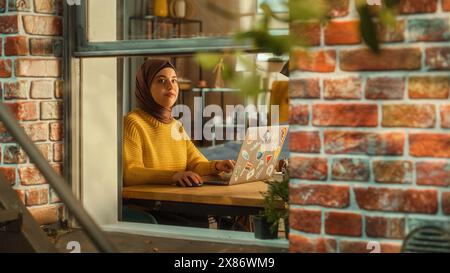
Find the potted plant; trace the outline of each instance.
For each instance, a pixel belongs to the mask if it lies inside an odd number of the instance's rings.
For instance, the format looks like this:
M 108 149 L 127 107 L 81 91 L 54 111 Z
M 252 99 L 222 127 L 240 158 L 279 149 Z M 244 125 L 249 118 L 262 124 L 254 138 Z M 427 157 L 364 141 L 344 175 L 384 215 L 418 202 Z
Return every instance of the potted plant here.
M 288 219 L 289 213 L 289 207 L 288 202 L 289 196 L 289 175 L 287 167 L 287 163 L 282 169 L 282 180 L 271 180 L 267 182 L 268 186 L 268 190 L 262 194 L 264 197 L 264 210 L 258 215 L 254 216 L 255 233 L 255 237 L 259 239 L 274 239 L 278 238 L 278 226 L 280 218 L 284 220 L 285 225 L 286 239 L 289 229 L 289 223 Z

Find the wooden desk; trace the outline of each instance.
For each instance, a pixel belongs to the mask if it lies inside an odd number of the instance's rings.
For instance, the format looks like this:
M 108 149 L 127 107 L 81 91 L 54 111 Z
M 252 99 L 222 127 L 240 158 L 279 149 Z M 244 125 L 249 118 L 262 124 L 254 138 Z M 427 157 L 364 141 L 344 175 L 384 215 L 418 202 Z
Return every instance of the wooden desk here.
M 263 197 L 260 193 L 267 191 L 267 184 L 263 182 L 252 182 L 243 184 L 228 186 L 205 185 L 201 187 L 184 188 L 168 185 L 148 185 L 125 187 L 122 193 L 122 197 L 133 203 L 144 203 L 141 201 L 156 201 L 163 202 L 169 210 L 173 211 L 175 207 L 184 208 L 192 213 L 192 209 L 201 210 L 198 212 L 222 215 L 239 215 L 255 213 L 263 209 Z

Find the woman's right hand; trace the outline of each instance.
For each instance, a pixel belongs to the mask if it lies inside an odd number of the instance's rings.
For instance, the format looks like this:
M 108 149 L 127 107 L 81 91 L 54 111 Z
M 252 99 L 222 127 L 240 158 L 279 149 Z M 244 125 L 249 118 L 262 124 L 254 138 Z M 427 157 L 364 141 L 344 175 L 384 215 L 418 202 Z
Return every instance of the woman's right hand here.
M 189 187 L 200 186 L 203 182 L 202 178 L 196 173 L 194 172 L 189 171 L 185 171 L 183 172 L 179 172 L 174 175 L 173 174 L 172 180 L 182 187 Z M 193 185 L 194 182 L 197 185 Z

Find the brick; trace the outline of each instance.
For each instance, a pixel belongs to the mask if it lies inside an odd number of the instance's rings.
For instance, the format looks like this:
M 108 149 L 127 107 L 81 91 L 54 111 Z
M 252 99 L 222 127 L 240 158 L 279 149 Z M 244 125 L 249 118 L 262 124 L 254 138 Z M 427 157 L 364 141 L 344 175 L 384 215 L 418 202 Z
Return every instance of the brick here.
M 328 14 L 329 16 L 333 18 L 340 17 L 344 17 L 348 15 L 349 13 L 349 0 L 327 0 L 331 9 Z
M 291 79 L 289 82 L 289 96 L 292 98 L 302 98 L 315 99 L 320 98 L 320 86 L 319 79 L 294 79 L 296 80 Z
M 43 120 L 55 120 L 62 119 L 63 115 L 62 102 L 52 101 L 46 101 L 40 103 L 40 118 Z
M 14 144 L 12 145 L 6 145 L 4 146 L 3 155 L 3 163 L 8 164 L 19 164 L 26 163 L 27 159 L 27 157 L 25 151 L 18 146 Z
M 31 121 L 36 120 L 39 118 L 37 105 L 35 102 L 19 102 L 15 103 L 9 103 L 7 104 L 11 111 L 15 116 L 17 120 L 22 121 Z
M 51 144 L 49 143 L 38 143 L 34 144 L 36 145 L 38 149 L 46 160 L 49 161 L 53 160 L 52 159 L 51 152 Z
M 410 144 L 410 155 L 417 157 L 439 157 L 450 158 L 450 134 L 438 134 L 416 133 L 412 133 L 409 138 Z
M 401 218 L 391 218 L 376 216 L 366 216 L 365 221 L 366 235 L 369 237 L 380 238 L 399 239 L 403 239 L 405 236 L 405 219 Z
M 63 81 L 59 80 L 56 80 L 55 83 L 55 98 L 60 99 L 64 98 L 63 97 Z
M 291 183 L 289 192 L 291 204 L 296 204 L 304 206 L 320 206 L 334 208 L 345 208 L 349 206 L 350 202 L 349 187 L 347 186 L 319 185 L 292 185 Z
M 16 36 L 14 37 L 6 37 L 5 46 L 5 55 L 8 56 L 16 56 L 27 55 L 28 53 L 28 41 L 27 37 L 23 36 Z
M 31 89 L 30 94 L 31 98 L 36 99 L 48 99 L 53 97 L 54 91 L 54 81 L 40 80 L 36 80 L 38 81 L 32 81 L 31 84 Z
M 359 99 L 362 97 L 361 92 L 361 80 L 358 78 L 345 78 L 341 79 L 336 79 L 324 80 L 324 95 L 325 99 Z
M 373 253 L 371 252 L 375 250 L 372 248 L 370 248 L 369 242 L 361 241 L 355 241 L 344 240 L 340 241 L 340 253 Z M 380 253 L 400 253 L 401 249 L 401 244 L 399 243 L 380 243 Z
M 379 133 L 357 132 L 333 131 L 326 131 L 324 135 L 324 142 L 325 152 L 329 154 L 355 154 L 378 155 L 403 155 L 403 152 L 405 140 L 405 135 L 402 133 L 388 132 L 390 133 Z
M 295 178 L 311 180 L 326 180 L 327 178 L 328 166 L 327 159 L 319 158 L 295 157 L 291 157 L 290 162 L 290 174 L 292 178 Z
M 395 26 L 385 26 L 382 24 L 377 24 L 376 27 L 377 34 L 377 38 L 379 42 L 389 43 L 398 42 L 403 42 L 405 39 L 405 21 L 403 20 L 399 20 L 401 21 L 396 21 L 396 22 Z
M 376 104 L 317 104 L 313 105 L 313 126 L 335 126 L 358 127 L 376 127 L 378 124 L 378 108 Z
M 366 159 L 348 158 L 335 158 L 332 162 L 332 180 L 355 181 L 369 181 L 370 172 L 369 161 Z
M 434 18 L 432 19 L 412 19 L 408 21 L 409 40 L 414 42 L 419 41 L 424 41 L 428 42 L 437 41 L 446 41 L 450 40 L 450 23 L 448 18 Z
M 27 99 L 28 97 L 29 85 L 27 81 L 20 80 L 16 82 L 4 83 L 4 99 L 8 100 L 19 99 Z
M 443 192 L 442 195 L 442 207 L 443 211 L 446 215 L 450 215 L 450 192 Z
M 326 212 L 325 215 L 325 233 L 332 235 L 339 235 L 360 237 L 362 233 L 362 217 L 360 214 L 344 212 Z
M 53 146 L 53 161 L 57 162 L 61 162 L 63 159 L 63 144 L 61 143 L 54 143 Z
M 16 181 L 16 168 L 14 167 L 0 167 L 0 173 L 2 174 L 8 184 L 9 183 L 10 185 L 14 185 Z
M 315 233 L 319 234 L 321 231 L 321 210 L 314 210 L 300 209 L 294 208 L 290 210 L 290 214 L 289 218 L 290 228 L 292 228 L 304 232 L 311 233 Z
M 319 237 L 317 238 L 311 238 L 304 236 L 299 235 L 290 233 L 289 236 L 289 252 L 294 253 L 336 253 L 336 240 L 331 238 L 323 238 Z
M 12 73 L 12 64 L 11 60 L 7 59 L 1 59 L 0 62 L 0 78 L 7 78 L 11 77 Z
M 400 104 L 394 105 L 383 105 L 382 109 L 382 127 L 397 127 L 420 128 L 431 128 L 435 126 L 436 122 L 436 107 L 431 104 L 412 105 Z
M 61 122 L 58 122 L 54 123 L 50 123 L 50 140 L 55 141 L 59 141 L 63 139 L 63 126 Z
M 373 170 L 375 181 L 379 183 L 392 183 L 397 184 L 412 183 L 413 177 L 413 167 L 411 161 L 403 161 L 381 160 L 377 160 L 373 162 Z
M 319 134 L 318 130 L 314 132 L 292 132 L 290 133 L 289 144 L 289 148 L 291 152 L 310 153 L 320 153 L 321 147 L 321 143 Z
M 63 170 L 63 165 L 59 163 L 55 163 L 57 164 L 51 164 L 51 165 L 54 170 L 58 175 L 63 176 L 64 172 L 63 174 L 64 168 Z
M 8 15 L 4 16 L 0 16 L 0 33 L 5 34 L 9 34 L 18 33 L 18 16 L 16 15 Z
M 37 16 L 25 15 L 21 18 L 23 19 L 24 29 L 26 33 L 33 35 L 41 35 L 58 36 L 62 36 L 62 20 L 60 17 L 44 16 Z
M 354 192 L 356 197 L 356 201 L 360 209 L 375 211 L 382 211 L 401 212 L 412 213 L 437 214 L 437 190 L 398 189 L 388 188 L 380 188 L 370 187 L 368 188 L 354 188 Z
M 437 8 L 437 0 L 401 0 L 401 1 L 397 9 L 400 14 L 405 14 L 424 13 L 432 13 L 436 12 Z
M 0 143 L 2 143 L 15 142 L 14 138 L 11 136 L 2 122 L 0 122 Z
M 9 12 L 14 11 L 30 11 L 31 9 L 31 0 L 11 0 L 10 2 L 9 0 L 9 5 L 8 10 Z
M 449 77 L 445 76 L 440 76 L 436 77 L 410 77 L 409 82 L 409 97 L 413 99 L 448 99 L 450 91 L 450 84 Z
M 312 22 L 294 22 L 290 24 L 290 33 L 293 38 L 298 42 L 302 42 L 305 44 L 303 45 L 312 46 L 316 46 L 320 45 L 321 39 L 321 30 L 320 23 Z
M 340 45 L 353 44 L 357 44 L 361 43 L 361 38 L 359 28 L 360 26 L 359 21 L 331 21 L 325 29 L 325 45 Z
M 343 71 L 374 71 L 397 70 L 417 70 L 421 68 L 421 50 L 418 48 L 406 48 L 394 49 L 382 49 L 379 54 L 374 53 L 368 49 L 342 50 L 340 56 L 340 66 Z
M 403 99 L 405 90 L 405 79 L 400 77 L 396 78 L 392 77 L 373 77 L 367 79 L 366 84 L 365 91 L 366 95 L 366 99 L 381 100 L 390 100 Z
M 307 51 L 303 49 L 293 49 L 291 56 L 292 62 L 290 62 L 290 71 L 295 70 L 315 72 L 334 72 L 336 67 L 336 50 L 323 50 Z
M 55 3 L 59 1 L 51 0 L 34 0 L 34 9 L 36 13 L 47 13 L 52 14 L 56 12 L 57 7 L 57 3 Z
M 417 178 L 416 183 L 419 185 L 431 186 L 450 187 L 450 163 L 446 162 L 417 162 L 416 165 L 416 174 Z
M 62 56 L 62 50 L 63 42 L 60 40 L 53 39 L 49 38 L 32 38 L 34 39 L 30 39 L 30 47 L 31 55 L 40 56 L 58 56 L 58 57 Z
M 290 105 L 289 116 L 289 122 L 290 124 L 303 125 L 308 125 L 309 123 L 309 112 L 308 105 L 299 105 L 293 106 L 295 105 Z
M 18 197 L 23 204 L 27 203 L 25 201 L 25 190 L 19 189 L 15 189 L 16 192 Z
M 450 47 L 434 47 L 432 48 L 427 48 L 426 51 L 426 64 L 429 70 L 450 70 Z
M 450 11 L 450 0 L 442 0 L 442 9 L 445 11 Z
M 32 215 L 36 221 L 39 225 L 46 225 L 55 223 L 59 221 L 60 219 L 58 206 L 44 206 L 42 207 L 30 207 L 29 210 Z
M 21 185 L 25 186 L 29 186 L 45 184 L 46 183 L 45 179 L 36 167 L 30 167 L 26 166 L 28 167 L 19 167 L 19 176 Z
M 49 193 L 48 188 L 44 187 L 46 188 L 35 188 L 26 190 L 25 195 L 26 205 L 28 206 L 43 205 L 48 203 L 49 199 Z
M 15 66 L 16 76 L 31 77 L 61 77 L 61 61 L 58 59 L 16 59 Z
M 441 127 L 444 128 L 450 128 L 450 104 L 448 105 L 442 105 L 441 108 L 440 117 L 441 115 Z
M 49 137 L 48 123 L 40 122 L 36 122 L 34 123 L 30 123 L 24 124 L 22 125 L 26 133 L 31 139 L 31 140 L 35 142 L 40 141 L 47 141 Z

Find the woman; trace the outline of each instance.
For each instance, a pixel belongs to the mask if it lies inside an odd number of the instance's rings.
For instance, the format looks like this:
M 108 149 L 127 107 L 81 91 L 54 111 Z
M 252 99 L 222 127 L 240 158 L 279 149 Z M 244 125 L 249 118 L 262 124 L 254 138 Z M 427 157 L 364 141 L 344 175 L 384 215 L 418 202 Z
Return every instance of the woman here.
M 177 184 L 183 187 L 190 187 L 199 185 L 203 182 L 201 177 L 222 172 L 232 172 L 235 162 L 231 160 L 215 161 L 208 161 L 193 144 L 179 122 L 172 117 L 172 108 L 177 100 L 179 92 L 176 69 L 170 62 L 163 60 L 149 60 L 143 64 L 137 74 L 135 94 L 140 107 L 131 112 L 126 116 L 124 124 L 124 147 L 123 151 L 124 167 L 124 185 L 129 186 L 145 184 Z M 182 137 L 178 137 L 172 132 L 179 132 Z

